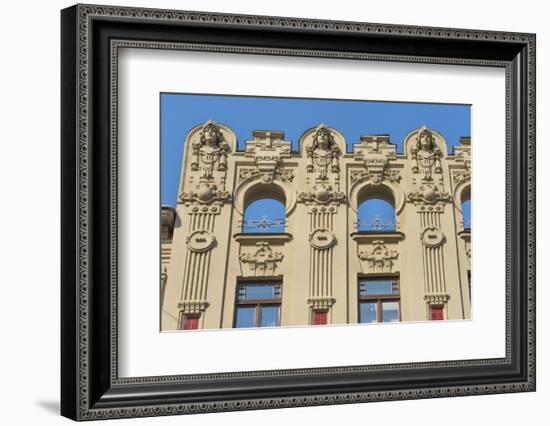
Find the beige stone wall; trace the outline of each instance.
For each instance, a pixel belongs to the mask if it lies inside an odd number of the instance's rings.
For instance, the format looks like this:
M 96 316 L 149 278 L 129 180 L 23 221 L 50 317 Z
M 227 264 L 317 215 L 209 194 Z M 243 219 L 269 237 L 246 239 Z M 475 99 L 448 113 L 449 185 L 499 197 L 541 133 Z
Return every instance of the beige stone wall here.
M 386 135 L 362 136 L 348 153 L 343 135 L 337 130 L 324 125 L 306 130 L 299 140 L 299 152 L 293 152 L 282 131 L 254 131 L 252 140 L 246 142 L 244 151 L 237 151 L 236 136 L 229 127 L 210 121 L 191 130 L 186 139 L 177 205 L 172 218 L 163 207 L 162 270 L 162 330 L 181 329 L 184 316 L 198 318 L 198 328 L 231 328 L 234 322 L 237 283 L 246 279 L 263 280 L 277 279 L 282 281 L 281 326 L 311 324 L 312 310 L 328 310 L 328 323 L 358 323 L 358 277 L 399 277 L 401 321 L 422 321 L 430 319 L 430 307 L 443 307 L 444 319 L 470 319 L 468 276 L 470 268 L 470 233 L 463 230 L 461 202 L 470 195 L 470 138 L 463 138 L 450 155 L 444 137 L 436 131 L 424 128 L 413 130 L 404 140 L 404 155 L 398 154 Z M 264 195 L 281 200 L 286 206 L 286 226 L 284 234 L 246 234 L 241 231 L 246 205 Z M 357 208 L 368 197 L 384 198 L 394 205 L 396 213 L 396 230 L 391 232 L 357 232 Z M 174 227 L 169 239 L 165 237 L 164 225 Z

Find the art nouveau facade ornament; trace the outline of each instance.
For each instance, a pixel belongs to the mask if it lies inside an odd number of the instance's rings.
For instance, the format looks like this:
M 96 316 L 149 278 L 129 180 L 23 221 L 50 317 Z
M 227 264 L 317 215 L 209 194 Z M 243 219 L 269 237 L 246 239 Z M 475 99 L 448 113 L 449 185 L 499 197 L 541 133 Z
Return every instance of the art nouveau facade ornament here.
M 386 279 L 399 284 L 400 320 L 423 321 L 440 316 L 446 319 L 470 319 L 470 230 L 463 224 L 461 203 L 470 197 L 471 141 L 463 137 L 450 155 L 443 135 L 425 127 L 413 130 L 405 138 L 401 155 L 386 135 L 364 135 L 355 143 L 346 141 L 338 130 L 324 124 L 306 130 L 294 146 L 280 130 L 254 130 L 252 140 L 244 141 L 244 150 L 238 150 L 235 134 L 225 125 L 209 121 L 192 129 L 186 137 L 177 205 L 173 213 L 163 213 L 163 225 L 172 226 L 173 231 L 163 233 L 162 248 L 162 330 L 181 329 L 192 323 L 201 328 L 233 328 L 237 320 L 237 307 L 246 285 L 274 286 L 278 290 L 270 304 L 280 304 L 280 326 L 317 324 L 320 318 L 330 324 L 360 322 L 358 282 Z M 263 197 L 276 199 L 284 205 L 284 217 L 278 218 L 280 227 L 277 232 L 265 232 L 275 222 L 267 220 L 260 233 L 250 233 L 243 225 L 247 206 Z M 382 198 L 395 207 L 395 227 L 364 232 L 358 229 L 358 210 L 360 203 L 371 198 Z
M 395 146 L 389 143 L 389 137 L 386 135 L 376 135 L 374 136 L 361 136 L 359 144 L 355 144 L 353 148 L 354 160 L 362 162 L 364 166 L 364 169 L 353 172 L 351 176 L 352 183 L 362 180 L 369 180 L 375 184 L 379 184 L 385 179 L 398 184 L 401 178 L 399 170 L 389 168 L 389 162 L 396 159 L 396 153 Z
M 293 180 L 292 170 L 285 169 L 283 165 L 283 159 L 290 158 L 291 147 L 291 143 L 283 140 L 284 136 L 284 132 L 270 131 L 259 131 L 257 130 L 253 132 L 254 140 L 246 143 L 245 157 L 253 158 L 255 163 L 255 169 L 251 169 L 241 172 L 241 176 L 247 176 L 246 173 L 256 176 L 260 176 L 263 182 L 270 183 L 276 178 L 284 180 Z
M 252 252 L 242 253 L 239 255 L 239 259 L 245 266 L 243 269 L 243 276 L 265 276 L 270 277 L 276 275 L 277 264 L 282 261 L 284 256 L 281 252 L 273 252 L 268 242 L 262 241 L 257 243 L 256 244 L 256 249 Z
M 367 263 L 364 272 L 373 273 L 391 273 L 395 262 L 398 258 L 399 254 L 396 249 L 388 249 L 383 240 L 376 240 L 372 242 L 372 247 L 368 249 L 360 251 L 358 254 L 359 259 Z

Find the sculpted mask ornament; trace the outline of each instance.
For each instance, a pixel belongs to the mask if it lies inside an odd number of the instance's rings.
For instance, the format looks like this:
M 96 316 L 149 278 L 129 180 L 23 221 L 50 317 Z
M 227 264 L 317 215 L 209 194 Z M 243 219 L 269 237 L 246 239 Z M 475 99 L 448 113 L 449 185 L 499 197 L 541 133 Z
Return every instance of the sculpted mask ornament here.
M 227 153 L 230 146 L 226 143 L 218 125 L 210 119 L 203 127 L 200 133 L 200 139 L 192 143 L 191 170 L 195 171 L 202 170 L 204 178 L 212 178 L 214 170 L 225 171 L 227 167 Z
M 316 129 L 313 139 L 312 145 L 307 148 L 307 171 L 312 172 L 316 170 L 319 172 L 319 179 L 326 180 L 329 170 L 336 174 L 339 171 L 338 158 L 340 154 L 340 150 L 334 140 L 329 128 L 326 125 L 322 124 Z
M 411 150 L 412 157 L 415 162 L 413 169 L 413 173 L 420 173 L 424 174 L 424 178 L 431 181 L 433 173 L 442 173 L 441 162 L 441 152 L 435 143 L 432 132 L 428 128 L 424 126 L 420 130 L 416 140 L 416 145 Z

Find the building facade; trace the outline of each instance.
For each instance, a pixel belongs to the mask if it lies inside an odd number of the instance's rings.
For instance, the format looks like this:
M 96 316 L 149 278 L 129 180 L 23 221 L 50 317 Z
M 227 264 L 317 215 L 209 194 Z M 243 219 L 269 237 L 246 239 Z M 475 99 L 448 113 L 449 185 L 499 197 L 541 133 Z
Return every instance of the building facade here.
M 470 137 L 463 137 L 450 154 L 443 135 L 425 127 L 411 131 L 404 140 L 404 154 L 399 154 L 387 135 L 364 135 L 348 149 L 344 137 L 338 130 L 323 124 L 302 133 L 296 153 L 282 131 L 253 130 L 253 139 L 245 142 L 245 150 L 238 150 L 235 133 L 225 125 L 210 121 L 191 129 L 185 140 L 177 206 L 161 208 L 161 330 L 179 330 L 247 327 L 314 325 L 396 321 L 457 320 L 470 318 L 470 234 L 469 217 L 464 217 L 462 205 L 470 199 L 471 161 Z M 280 217 L 265 215 L 251 219 L 246 213 L 265 198 L 282 205 Z M 393 217 L 361 214 L 373 200 L 389 204 Z

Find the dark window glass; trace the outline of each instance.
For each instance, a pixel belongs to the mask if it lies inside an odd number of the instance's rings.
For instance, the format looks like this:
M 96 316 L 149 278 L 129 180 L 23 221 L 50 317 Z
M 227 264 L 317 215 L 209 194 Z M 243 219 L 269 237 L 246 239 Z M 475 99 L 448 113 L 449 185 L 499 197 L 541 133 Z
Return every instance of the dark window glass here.
M 254 306 L 239 306 L 237 308 L 236 321 L 235 326 L 238 328 L 255 327 L 256 307 Z
M 368 323 L 377 322 L 377 302 L 360 302 L 360 323 Z
M 382 318 L 383 322 L 395 322 L 399 321 L 399 303 L 395 301 L 390 302 L 382 302 Z
M 243 284 L 239 286 L 238 294 L 239 300 L 273 299 L 280 299 L 280 285 L 276 284 Z
M 260 327 L 274 327 L 279 326 L 279 316 L 280 306 L 263 306 L 259 309 L 261 309 L 261 316 Z
M 359 286 L 360 296 L 383 295 L 399 294 L 398 284 L 398 281 L 393 279 L 371 279 L 369 280 L 361 280 Z

